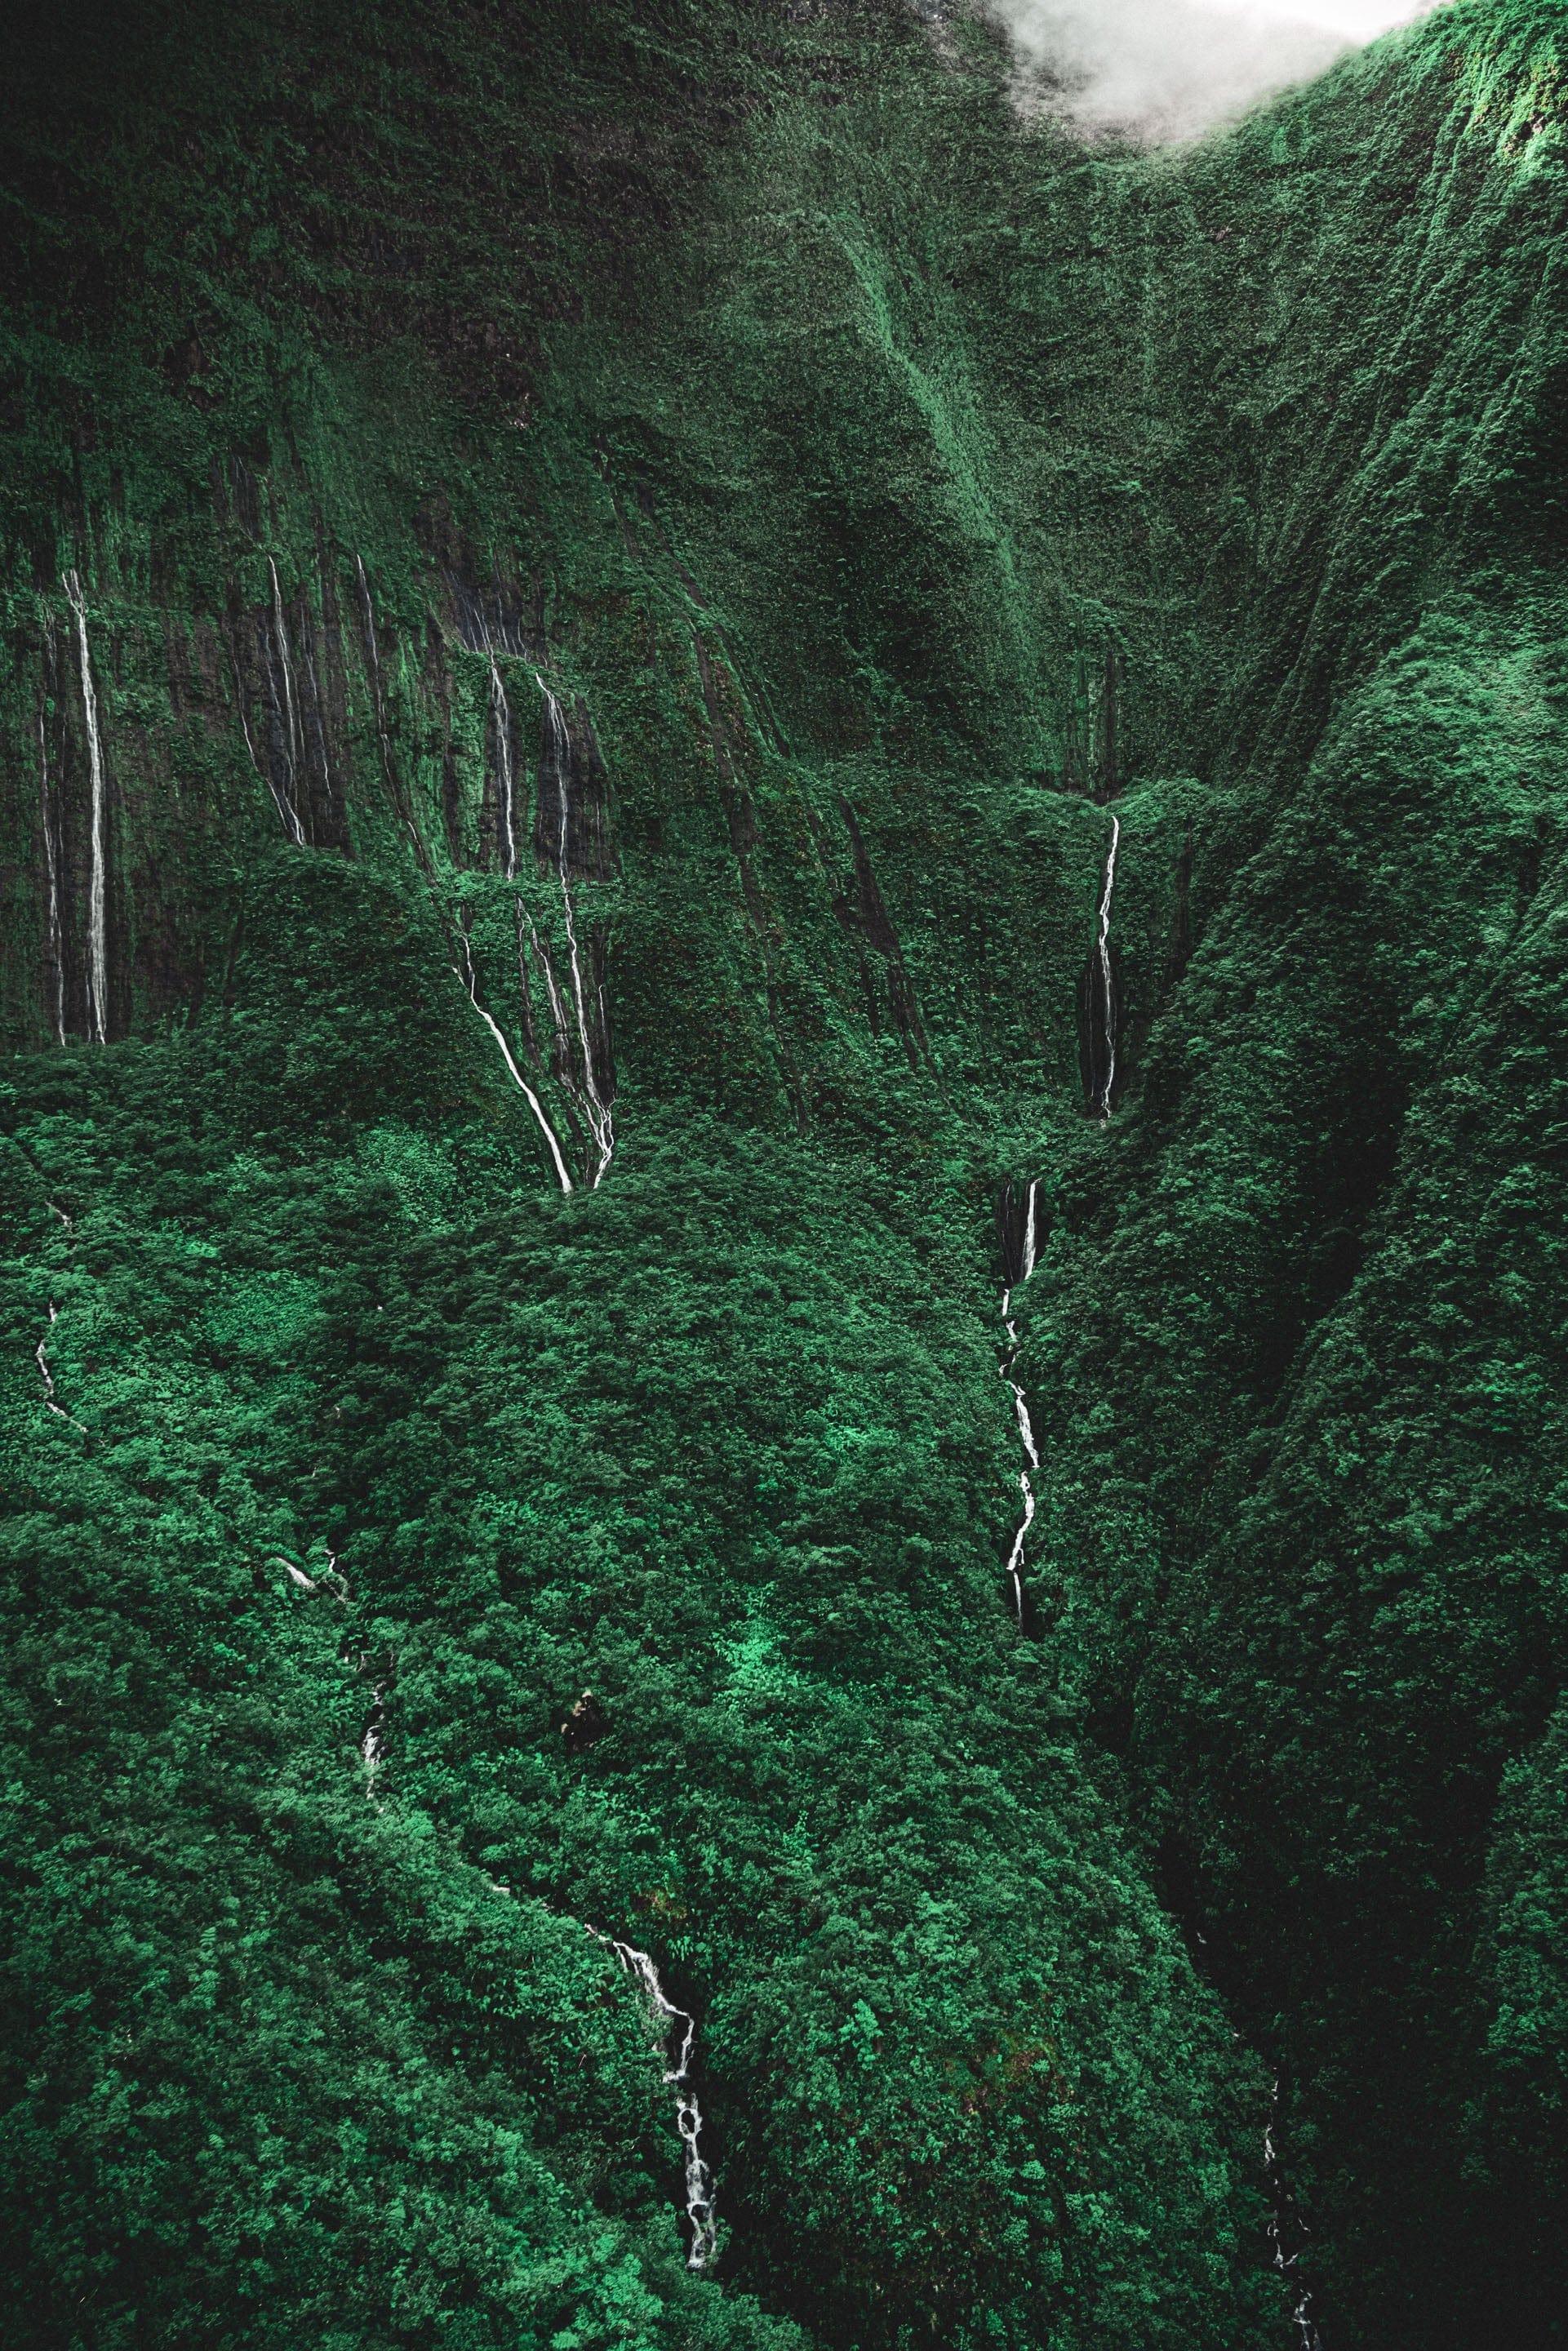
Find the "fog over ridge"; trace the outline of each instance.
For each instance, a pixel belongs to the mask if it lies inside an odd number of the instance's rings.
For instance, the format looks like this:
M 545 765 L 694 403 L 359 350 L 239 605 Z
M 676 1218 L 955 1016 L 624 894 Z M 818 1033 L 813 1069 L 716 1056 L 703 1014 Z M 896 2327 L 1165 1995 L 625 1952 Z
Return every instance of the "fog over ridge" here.
M 1092 131 L 1124 131 L 1155 141 L 1190 139 L 1327 68 L 1364 38 L 1426 12 L 1419 0 L 1300 0 L 1300 14 L 1291 12 L 1291 0 L 988 0 L 988 11 L 1010 31 L 1020 60 L 1019 99 L 1030 110 L 1047 105 Z

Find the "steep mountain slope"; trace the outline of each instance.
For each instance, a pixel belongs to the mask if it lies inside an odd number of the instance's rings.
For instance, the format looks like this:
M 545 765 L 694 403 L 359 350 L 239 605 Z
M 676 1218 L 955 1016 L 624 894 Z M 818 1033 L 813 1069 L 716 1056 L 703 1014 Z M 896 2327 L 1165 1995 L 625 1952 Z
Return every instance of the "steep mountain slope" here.
M 1014 117 L 999 41 L 963 13 L 862 0 L 342 14 L 302 0 L 230 16 L 144 2 L 130 22 L 78 5 L 21 38 L 7 123 L 5 778 L 6 1686 L 11 1918 L 4 2137 L 16 2344 L 232 2343 L 1213 2346 L 1287 2342 L 1302 2275 L 1331 2346 L 1554 2339 L 1563 1991 L 1555 1168 L 1563 203 L 1558 8 L 1461 5 L 1208 147 L 1172 158 L 1091 151 Z M 1022 1416 L 998 1374 L 1010 1284 Z

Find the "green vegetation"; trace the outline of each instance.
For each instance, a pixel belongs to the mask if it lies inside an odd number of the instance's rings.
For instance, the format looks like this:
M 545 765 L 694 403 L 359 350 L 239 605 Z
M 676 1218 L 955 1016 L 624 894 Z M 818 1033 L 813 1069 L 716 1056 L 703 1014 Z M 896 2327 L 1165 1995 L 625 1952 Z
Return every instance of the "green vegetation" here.
M 1015 114 L 1000 39 L 963 12 L 879 0 L 612 0 L 497 10 L 73 0 L 18 33 L 3 125 L 0 1168 L 5 1918 L 0 2103 L 7 2346 L 773 2351 L 1283 2351 L 1301 2278 L 1330 2351 L 1456 2351 L 1561 2340 L 1568 2025 L 1563 1576 L 1565 638 L 1563 7 L 1463 0 L 1222 138 L 1175 157 L 1083 148 Z M 643 1950 L 698 2034 L 690 2075 L 717 2186 L 718 2258 L 690 2270 L 681 2146 L 656 2020 L 603 1935 Z M 1019 1625 L 1004 1576 L 1024 1458 L 998 1359 L 1009 1275 L 1039 1463 Z M 1095 935 L 1113 817 L 1116 1089 L 1106 1122 Z M 1004 1263 L 998 1199 L 1038 1182 L 1040 1269 Z

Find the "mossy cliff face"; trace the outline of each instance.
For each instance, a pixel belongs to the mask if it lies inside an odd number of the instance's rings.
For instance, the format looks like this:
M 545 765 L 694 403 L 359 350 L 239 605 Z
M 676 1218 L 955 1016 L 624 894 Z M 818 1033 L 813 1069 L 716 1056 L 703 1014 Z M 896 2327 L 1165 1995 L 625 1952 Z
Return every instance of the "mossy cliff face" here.
M 340 10 L 57 12 L 20 37 L 6 122 L 3 1000 L 9 1937 L 4 2122 L 17 2344 L 938 2345 L 1231 2351 L 1288 2342 L 1302 2277 L 1330 2347 L 1551 2342 L 1561 2305 L 1564 2009 L 1560 1433 L 1563 372 L 1561 9 L 1463 2 L 1219 141 L 1175 158 L 1085 151 L 1015 118 L 999 44 L 962 13 L 851 4 Z M 720 2241 L 695 2270 L 676 2116 L 639 1981 L 588 1928 L 635 1946 L 686 2011 Z M 998 1368 L 1009 1279 L 1037 1466 L 1013 1614 L 1021 1430 Z

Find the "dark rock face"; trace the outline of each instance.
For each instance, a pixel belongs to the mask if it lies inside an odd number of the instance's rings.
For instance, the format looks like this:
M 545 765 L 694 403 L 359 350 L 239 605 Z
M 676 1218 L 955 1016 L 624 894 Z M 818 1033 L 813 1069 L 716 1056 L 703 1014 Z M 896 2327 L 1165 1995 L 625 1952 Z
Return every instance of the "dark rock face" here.
M 548 692 L 540 720 L 536 772 L 535 852 L 541 864 L 576 880 L 610 881 L 615 876 L 615 862 L 611 839 L 608 773 L 584 699 L 577 695 L 570 708 Z

